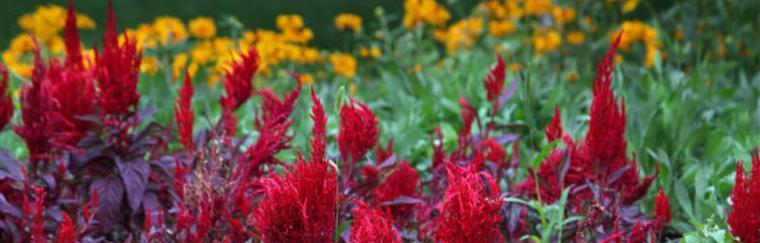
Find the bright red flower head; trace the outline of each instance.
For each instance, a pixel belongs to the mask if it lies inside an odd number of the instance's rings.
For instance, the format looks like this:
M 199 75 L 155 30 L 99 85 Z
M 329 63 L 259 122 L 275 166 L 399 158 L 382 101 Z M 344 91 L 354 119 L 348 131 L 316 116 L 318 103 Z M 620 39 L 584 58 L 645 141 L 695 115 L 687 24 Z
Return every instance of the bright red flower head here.
M 332 242 L 336 221 L 337 189 L 337 176 L 335 171 L 326 161 L 320 161 L 308 163 L 299 158 L 295 165 L 293 170 L 282 176 L 276 176 L 262 180 L 264 195 L 254 211 L 255 221 L 254 225 L 259 235 L 259 239 L 265 242 Z
M 99 101 L 100 107 L 106 114 L 114 116 L 119 119 L 123 119 L 135 109 L 138 103 L 140 95 L 137 91 L 137 87 L 141 61 L 142 57 L 136 47 L 136 42 L 125 35 L 125 39 L 124 43 L 120 45 L 118 39 L 115 17 L 112 7 L 112 1 L 109 1 L 108 14 L 108 20 L 103 38 L 103 49 L 98 53 L 96 49 L 95 68 L 95 76 L 97 80 L 97 85 L 99 93 Z
M 89 73 L 77 68 L 76 66 L 63 66 L 54 61 L 50 65 L 46 75 L 47 82 L 52 86 L 52 98 L 54 101 L 54 112 L 49 114 L 54 131 L 52 142 L 56 145 L 66 147 L 75 147 L 79 141 L 83 138 L 90 129 L 92 122 L 81 119 L 82 116 L 94 114 L 96 102 L 95 89 L 94 84 Z M 78 95 L 70 95 L 75 93 Z
M 728 214 L 727 222 L 730 227 L 731 233 L 742 242 L 747 243 L 760 243 L 760 199 L 760 169 L 760 155 L 756 149 L 752 157 L 752 162 L 751 175 L 743 170 L 742 161 L 739 161 L 736 166 L 735 184 L 730 199 L 730 204 L 732 209 Z
M 8 93 L 8 81 L 9 83 L 8 73 L 7 69 L 0 63 L 0 130 L 4 128 L 8 123 L 9 125 L 11 119 L 13 115 L 14 109 L 12 98 Z
M 62 243 L 75 243 L 77 240 L 77 231 L 76 226 L 68 215 L 65 211 L 63 214 L 63 219 L 60 226 L 57 237 L 57 242 Z
M 419 197 L 418 193 L 420 176 L 414 168 L 412 168 L 406 161 L 400 161 L 397 168 L 373 191 L 373 199 L 376 204 L 390 203 L 401 197 L 415 198 Z M 411 215 L 414 205 L 407 204 L 389 206 L 390 211 L 398 219 L 403 220 Z
M 185 78 L 176 100 L 175 109 L 175 117 L 178 128 L 178 134 L 182 143 L 186 150 L 191 154 L 194 149 L 193 134 L 194 112 L 192 105 L 192 98 L 194 93 L 194 89 L 192 83 L 189 73 L 186 70 L 185 74 Z
M 365 104 L 351 99 L 350 104 L 343 104 L 340 111 L 340 121 L 339 132 L 337 140 L 343 161 L 351 161 L 351 163 L 355 163 L 361 160 L 364 155 L 373 147 L 376 145 L 379 135 L 378 121 L 373 113 Z
M 47 242 L 44 230 L 44 223 L 43 214 L 45 209 L 44 204 L 46 193 L 44 188 L 38 187 L 34 188 L 36 195 L 36 200 L 34 204 L 34 211 L 32 227 L 31 241 L 35 243 L 43 243 Z
M 655 213 L 656 219 L 660 221 L 663 224 L 667 224 L 671 219 L 670 201 L 668 197 L 664 192 L 662 188 L 660 188 L 658 194 L 654 197 L 655 207 Z
M 487 77 L 483 82 L 487 93 L 487 100 L 492 102 L 496 102 L 500 96 L 503 91 L 506 74 L 505 75 L 506 66 L 501 56 L 497 54 L 497 64 L 490 71 Z
M 561 138 L 562 137 L 564 132 L 562 126 L 561 116 L 560 113 L 559 108 L 555 106 L 555 111 L 554 116 L 552 121 L 549 125 L 545 127 L 545 135 L 547 139 L 551 142 Z
M 251 80 L 260 66 L 259 56 L 255 49 L 249 49 L 247 53 L 241 53 L 241 59 L 232 63 L 232 71 L 226 73 L 222 83 L 224 84 L 225 94 L 221 97 L 220 102 L 222 106 L 222 124 L 227 135 L 234 136 L 237 124 L 235 116 L 233 112 L 237 109 L 253 95 L 253 88 Z
M 313 88 L 311 90 L 311 98 L 313 103 L 310 116 L 314 123 L 312 130 L 312 137 L 310 141 L 311 146 L 312 162 L 317 161 L 321 161 L 325 159 L 326 151 L 326 130 L 327 118 L 325 114 L 324 109 L 320 100 L 316 95 Z
M 67 54 L 65 64 L 68 67 L 76 69 L 82 69 L 84 68 L 80 41 L 77 29 L 77 25 L 76 14 L 74 7 L 73 0 L 69 0 L 68 9 L 64 30 L 64 40 Z
M 463 169 L 453 164 L 448 164 L 448 176 L 449 184 L 446 190 L 444 199 L 439 207 L 441 211 L 439 216 L 435 219 L 437 227 L 435 231 L 436 242 L 470 242 L 474 239 L 483 242 L 491 242 L 504 241 L 499 229 L 499 224 L 503 221 L 500 212 L 502 202 L 500 188 L 488 173 L 479 173 L 468 168 Z
M 389 214 L 383 214 L 381 211 L 374 209 L 365 203 L 360 201 L 356 201 L 356 206 L 353 211 L 354 220 L 351 229 L 350 242 L 359 243 L 369 242 L 386 243 L 401 243 L 402 241 L 398 231 L 394 228 L 392 219 Z
M 32 163 L 36 163 L 34 159 L 46 157 L 51 147 L 49 139 L 53 129 L 52 123 L 50 117 L 54 110 L 55 103 L 52 98 L 54 93 L 52 84 L 46 80 L 47 69 L 43 63 L 38 48 L 35 48 L 34 55 L 34 67 L 32 76 L 30 81 L 25 81 L 20 90 L 21 116 L 22 123 L 13 128 L 16 133 L 23 139 L 29 151 L 30 157 L 33 158 Z

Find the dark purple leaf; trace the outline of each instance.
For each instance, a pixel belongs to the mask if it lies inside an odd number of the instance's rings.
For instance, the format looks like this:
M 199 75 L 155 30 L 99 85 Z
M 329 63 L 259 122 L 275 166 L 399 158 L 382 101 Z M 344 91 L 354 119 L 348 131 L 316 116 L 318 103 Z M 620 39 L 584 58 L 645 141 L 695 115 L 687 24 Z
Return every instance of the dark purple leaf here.
M 510 134 L 504 134 L 496 137 L 495 139 L 498 143 L 502 145 L 512 142 L 516 141 L 519 137 L 519 136 L 520 135 L 508 133 Z
M 0 150 L 0 163 L 5 170 L 4 176 L 0 177 L 1 178 L 5 176 L 9 177 L 15 180 L 20 180 L 23 178 L 21 170 L 19 163 L 15 160 L 10 152 L 5 150 Z
M 615 171 L 608 181 L 609 185 L 611 185 L 613 184 L 623 176 L 626 171 L 630 168 L 632 168 L 631 165 L 632 164 L 628 164 L 624 166 Z
M 117 158 L 116 162 L 118 169 L 119 167 L 120 174 L 126 188 L 127 201 L 133 213 L 137 211 L 141 204 L 142 199 L 148 180 L 148 176 L 150 172 L 150 167 L 148 163 L 141 159 L 130 161 L 124 161 Z
M 97 192 L 99 196 L 98 208 L 96 210 L 96 218 L 99 222 L 99 226 L 104 229 L 110 229 L 112 224 L 117 220 L 119 215 L 120 215 L 125 192 L 124 185 L 120 179 L 120 178 L 113 176 L 103 178 L 99 178 L 93 181 L 90 187 L 90 197 L 92 197 L 93 193 Z
M 4 212 L 2 213 L 5 214 L 11 215 L 16 218 L 21 218 L 22 214 L 21 210 L 16 207 L 8 202 L 6 199 L 4 195 L 0 194 L 0 212 Z
M 425 202 L 420 199 L 411 197 L 404 196 L 400 196 L 391 201 L 382 202 L 379 206 L 391 206 L 409 204 L 421 204 Z
M 518 82 L 515 78 L 510 84 L 509 88 L 504 91 L 500 96 L 498 102 L 498 107 L 503 107 L 505 103 L 511 99 L 516 91 Z
M 396 162 L 396 158 L 395 154 L 393 154 L 379 165 L 378 168 L 381 170 L 388 167 L 393 166 Z

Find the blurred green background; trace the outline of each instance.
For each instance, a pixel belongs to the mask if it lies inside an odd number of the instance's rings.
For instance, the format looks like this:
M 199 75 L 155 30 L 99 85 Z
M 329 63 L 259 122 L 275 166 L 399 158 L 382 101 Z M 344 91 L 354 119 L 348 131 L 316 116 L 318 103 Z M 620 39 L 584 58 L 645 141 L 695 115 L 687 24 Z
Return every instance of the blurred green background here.
M 322 47 L 334 48 L 340 46 L 340 41 L 335 40 L 341 36 L 334 26 L 334 16 L 344 12 L 349 12 L 361 15 L 367 24 L 373 23 L 375 6 L 381 6 L 389 13 L 400 14 L 403 10 L 403 0 L 212 0 L 136 0 L 122 1 L 116 0 L 114 3 L 119 27 L 134 27 L 139 23 L 150 22 L 156 17 L 166 15 L 176 16 L 186 22 L 193 17 L 202 16 L 212 17 L 217 20 L 226 15 L 235 16 L 249 29 L 262 28 L 273 29 L 275 25 L 275 19 L 278 14 L 299 14 L 303 16 L 306 26 L 313 29 L 315 35 L 311 44 Z M 25 0 L 21 1 L 7 0 L 1 0 L 0 6 L 0 46 L 6 48 L 11 38 L 21 31 L 17 23 L 17 18 L 25 13 L 33 12 L 36 5 L 51 4 L 66 5 L 68 0 Z M 87 0 L 85 1 L 75 1 L 77 11 L 89 15 L 99 24 L 105 21 L 107 0 Z M 85 40 L 93 38 L 97 35 L 91 31 L 84 31 L 83 36 Z

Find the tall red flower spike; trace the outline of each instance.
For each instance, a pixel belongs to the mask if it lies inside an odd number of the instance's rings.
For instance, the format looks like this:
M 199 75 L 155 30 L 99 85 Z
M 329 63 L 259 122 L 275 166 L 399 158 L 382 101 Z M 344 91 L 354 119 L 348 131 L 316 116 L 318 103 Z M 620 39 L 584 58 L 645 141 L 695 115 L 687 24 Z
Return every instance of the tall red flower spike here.
M 253 87 L 251 81 L 259 67 L 260 63 L 259 56 L 255 49 L 251 48 L 245 53 L 241 53 L 241 60 L 232 63 L 232 71 L 226 73 L 222 83 L 224 84 L 225 94 L 221 97 L 220 102 L 222 106 L 222 125 L 228 136 L 235 136 L 237 123 L 234 113 L 240 106 L 252 96 L 253 92 Z
M 435 237 L 437 242 L 470 242 L 474 239 L 483 242 L 502 242 L 503 238 L 499 230 L 499 225 L 502 221 L 500 211 L 502 203 L 500 188 L 488 173 L 479 173 L 468 168 L 461 168 L 452 164 L 448 164 L 448 176 L 449 184 L 446 190 L 444 199 L 439 206 L 441 213 L 436 219 Z
M 185 74 L 185 78 L 182 86 L 176 99 L 175 110 L 175 117 L 177 124 L 179 137 L 186 151 L 190 154 L 194 151 L 193 133 L 194 113 L 192 105 L 192 100 L 194 93 L 192 81 L 189 74 L 186 69 Z
M 76 13 L 74 7 L 73 0 L 69 0 L 64 30 L 64 39 L 66 50 L 67 55 L 66 56 L 65 65 L 68 67 L 80 70 L 84 68 L 79 35 L 77 30 L 77 26 Z
M 364 242 L 391 243 L 401 243 L 402 241 L 398 232 L 393 225 L 393 219 L 387 213 L 385 214 L 378 210 L 374 209 L 365 203 L 360 201 L 355 201 L 356 205 L 353 211 L 354 220 L 351 228 L 350 241 L 351 242 L 359 243 Z
M 7 69 L 0 63 L 0 130 L 4 128 L 9 124 L 14 112 L 14 109 L 12 97 L 8 93 L 8 84 L 9 80 L 8 73 Z
M 92 122 L 80 118 L 95 113 L 96 97 L 94 84 L 89 74 L 85 71 L 74 66 L 63 66 L 54 61 L 48 67 L 46 78 L 48 83 L 52 86 L 53 92 L 51 97 L 54 101 L 54 112 L 50 116 L 54 131 L 52 142 L 54 145 L 66 147 L 75 147 L 79 141 L 83 138 L 90 129 Z
M 655 207 L 655 213 L 656 219 L 660 221 L 663 224 L 667 224 L 671 219 L 670 201 L 668 197 L 664 192 L 662 188 L 660 188 L 658 194 L 654 197 Z
M 339 133 L 336 139 L 345 165 L 351 165 L 362 160 L 362 158 L 370 149 L 376 145 L 379 135 L 378 121 L 373 113 L 365 104 L 351 99 L 349 104 L 343 104 L 340 111 L 340 118 Z
M 32 228 L 31 241 L 34 243 L 43 243 L 47 242 L 44 230 L 44 223 L 43 214 L 45 209 L 44 204 L 46 193 L 43 187 L 35 187 L 34 190 L 36 194 L 36 199 L 34 205 L 34 213 L 33 217 Z
M 493 102 L 497 102 L 504 88 L 504 84 L 506 76 L 505 74 L 506 66 L 501 56 L 497 54 L 497 64 L 490 71 L 487 77 L 483 81 L 485 88 L 487 92 L 487 100 Z
M 137 49 L 135 40 L 130 39 L 125 34 L 125 40 L 123 44 L 119 45 L 116 23 L 111 0 L 108 6 L 108 20 L 103 38 L 103 48 L 98 54 L 96 51 L 95 66 L 95 76 L 98 82 L 99 100 L 100 106 L 106 114 L 114 116 L 118 119 L 122 119 L 133 111 L 130 109 L 136 108 L 140 96 L 137 91 L 137 87 L 141 61 L 142 57 Z
M 374 203 L 379 204 L 392 202 L 400 197 L 418 198 L 419 184 L 420 177 L 416 170 L 410 166 L 406 161 L 400 161 L 398 166 L 373 192 Z M 414 205 L 408 204 L 397 205 L 389 206 L 390 212 L 398 219 L 403 220 L 411 215 Z
M 730 198 L 730 202 L 732 209 L 728 214 L 727 222 L 734 237 L 745 243 L 760 243 L 760 199 L 760 169 L 760 155 L 756 148 L 752 157 L 752 162 L 751 175 L 743 170 L 743 162 L 739 161 L 736 166 L 735 184 Z
M 545 135 L 548 141 L 552 142 L 562 137 L 564 132 L 562 126 L 561 116 L 560 113 L 559 109 L 556 105 L 553 119 L 551 123 L 545 128 Z
M 326 130 L 327 118 L 324 109 L 320 100 L 316 95 L 314 90 L 312 86 L 311 93 L 311 98 L 313 103 L 310 116 L 314 123 L 312 130 L 312 137 L 310 141 L 311 146 L 312 150 L 311 153 L 312 157 L 311 161 L 324 161 L 326 154 Z
M 49 116 L 53 111 L 54 103 L 51 98 L 53 93 L 51 83 L 46 81 L 47 68 L 43 65 L 38 46 L 34 52 L 34 67 L 30 83 L 25 81 L 20 90 L 21 117 L 22 123 L 13 128 L 16 133 L 23 139 L 29 151 L 30 160 L 34 166 L 37 162 L 37 160 L 46 157 L 50 149 L 50 145 L 49 138 L 52 133 L 52 127 Z
M 254 225 L 261 241 L 266 242 L 332 242 L 336 224 L 337 186 L 337 178 L 336 171 L 325 161 L 316 161 L 307 163 L 300 158 L 295 164 L 293 170 L 282 176 L 277 175 L 262 180 L 264 195 L 254 211 L 255 221 Z
M 72 220 L 65 211 L 63 214 L 63 219 L 57 235 L 57 242 L 62 243 L 75 243 L 77 240 L 77 229 Z

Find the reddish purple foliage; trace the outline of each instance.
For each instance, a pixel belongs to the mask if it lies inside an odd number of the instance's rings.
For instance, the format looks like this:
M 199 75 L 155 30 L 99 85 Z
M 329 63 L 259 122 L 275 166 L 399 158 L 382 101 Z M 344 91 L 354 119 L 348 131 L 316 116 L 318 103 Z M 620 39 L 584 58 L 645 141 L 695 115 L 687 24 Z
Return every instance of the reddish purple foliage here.
M 350 242 L 361 243 L 366 242 L 389 243 L 401 243 L 402 241 L 400 235 L 393 225 L 393 220 L 388 212 L 384 213 L 371 207 L 365 203 L 360 201 L 356 201 L 356 206 L 353 211 L 354 218 L 351 229 Z
M 760 242 L 760 199 L 760 169 L 760 155 L 757 149 L 753 152 L 751 174 L 744 171 L 743 166 L 743 162 L 739 161 L 736 166 L 735 184 L 730 199 L 731 206 L 732 210 L 728 214 L 727 222 L 730 227 L 731 233 L 742 242 L 747 243 L 756 243 Z

